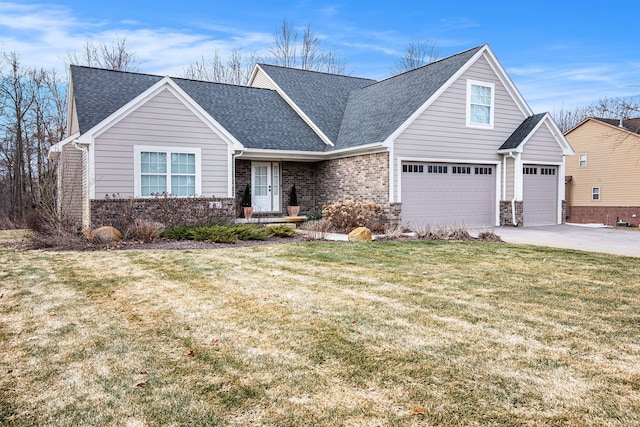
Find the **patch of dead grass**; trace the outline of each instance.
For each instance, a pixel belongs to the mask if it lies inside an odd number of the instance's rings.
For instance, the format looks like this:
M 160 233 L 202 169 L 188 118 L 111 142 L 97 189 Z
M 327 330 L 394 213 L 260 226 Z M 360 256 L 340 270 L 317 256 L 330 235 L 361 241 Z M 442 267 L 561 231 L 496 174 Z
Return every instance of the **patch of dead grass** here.
M 389 242 L 378 244 L 307 243 L 212 250 L 85 252 L 0 251 L 0 368 L 7 374 L 0 377 L 0 421 L 17 425 L 217 425 L 381 425 L 589 424 L 628 425 L 640 423 L 640 372 L 638 266 L 628 258 L 548 249 L 479 243 Z

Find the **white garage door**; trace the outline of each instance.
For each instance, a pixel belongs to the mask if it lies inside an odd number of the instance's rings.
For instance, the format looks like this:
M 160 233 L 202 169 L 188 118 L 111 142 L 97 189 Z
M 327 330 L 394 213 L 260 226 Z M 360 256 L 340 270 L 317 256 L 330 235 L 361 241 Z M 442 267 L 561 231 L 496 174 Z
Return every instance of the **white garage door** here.
M 496 205 L 496 169 L 494 165 L 471 164 L 454 164 L 407 162 L 402 164 L 401 180 L 402 214 L 402 224 L 407 227 L 431 225 L 476 227 L 495 225 Z
M 523 169 L 523 222 L 525 226 L 536 225 L 546 225 L 557 224 L 558 220 L 558 168 L 555 166 L 525 165 Z

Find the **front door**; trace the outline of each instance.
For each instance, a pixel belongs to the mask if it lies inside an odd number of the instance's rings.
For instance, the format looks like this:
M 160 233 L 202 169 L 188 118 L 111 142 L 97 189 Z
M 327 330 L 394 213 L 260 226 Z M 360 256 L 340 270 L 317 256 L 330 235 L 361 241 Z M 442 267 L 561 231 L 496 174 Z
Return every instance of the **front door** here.
M 252 162 L 252 205 L 255 212 L 269 212 L 280 211 L 280 165 L 276 162 Z

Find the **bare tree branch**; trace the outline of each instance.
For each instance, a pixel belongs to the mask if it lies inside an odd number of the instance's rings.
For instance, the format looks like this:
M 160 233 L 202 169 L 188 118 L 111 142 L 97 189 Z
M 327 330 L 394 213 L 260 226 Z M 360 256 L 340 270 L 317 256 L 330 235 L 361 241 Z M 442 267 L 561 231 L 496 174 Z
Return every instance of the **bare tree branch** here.
M 95 44 L 91 42 L 87 41 L 80 52 L 74 51 L 67 52 L 66 64 L 82 65 L 122 71 L 137 71 L 140 64 L 136 59 L 136 54 L 130 50 L 127 44 L 126 36 L 122 36 L 110 44 L 102 43 Z
M 406 47 L 403 55 L 394 61 L 394 66 L 391 70 L 393 74 L 397 74 L 414 69 L 435 61 L 438 59 L 439 49 L 431 39 L 425 42 L 418 40 L 409 42 Z

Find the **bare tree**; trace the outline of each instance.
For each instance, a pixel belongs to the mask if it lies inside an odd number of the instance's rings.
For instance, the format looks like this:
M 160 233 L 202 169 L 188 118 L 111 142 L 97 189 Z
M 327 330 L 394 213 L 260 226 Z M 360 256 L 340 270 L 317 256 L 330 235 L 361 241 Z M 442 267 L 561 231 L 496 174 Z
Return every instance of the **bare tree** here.
M 3 115 L 2 127 L 3 133 L 3 152 L 7 166 L 9 194 L 9 216 L 13 222 L 23 222 L 27 199 L 29 179 L 27 173 L 28 160 L 26 146 L 28 142 L 27 131 L 27 115 L 35 99 L 35 91 L 28 71 L 21 66 L 17 53 L 13 52 L 9 54 L 3 54 L 2 61 L 4 66 L 0 71 L 0 99 L 2 99 Z
M 322 47 L 320 38 L 312 29 L 309 23 L 304 30 L 301 37 L 290 21 L 284 19 L 281 25 L 274 31 L 274 44 L 267 57 L 260 57 L 254 52 L 247 57 L 239 47 L 234 48 L 226 59 L 222 58 L 219 51 L 215 51 L 208 61 L 203 55 L 199 60 L 183 69 L 182 76 L 186 78 L 242 85 L 247 83 L 256 62 L 263 62 L 276 65 L 339 74 L 344 74 L 346 67 L 346 61 L 337 57 L 335 50 Z
M 614 98 L 610 98 L 604 97 L 585 106 L 577 107 L 572 110 L 567 110 L 562 108 L 558 111 L 552 111 L 552 117 L 562 132 L 566 132 L 587 118 L 592 117 L 610 119 L 627 119 L 640 116 L 640 105 L 638 97 Z
M 346 61 L 342 59 L 337 58 L 335 50 L 331 49 L 327 49 L 322 46 L 320 39 L 308 23 L 303 33 L 301 45 L 298 44 L 299 36 L 292 23 L 285 18 L 282 23 L 276 30 L 274 34 L 274 47 L 270 50 L 271 56 L 263 60 L 266 62 L 281 66 L 339 74 L 344 73 L 346 68 Z
M 391 70 L 393 74 L 397 74 L 414 69 L 435 61 L 438 59 L 439 49 L 433 41 L 429 40 L 425 42 L 418 40 L 408 43 L 402 56 L 396 59 L 394 63 L 394 66 Z
M 274 33 L 274 46 L 271 50 L 271 58 L 274 64 L 286 67 L 296 67 L 297 63 L 297 45 L 298 33 L 292 28 L 292 24 L 285 18 L 280 26 L 276 30 Z
M 51 145 L 62 138 L 64 131 L 64 116 L 66 112 L 65 83 L 52 72 L 42 69 L 28 69 L 21 66 L 18 55 L 14 52 L 9 54 L 2 54 L 0 58 L 0 219 L 7 216 L 13 224 L 22 224 L 27 211 L 33 206 L 39 205 L 44 188 L 55 189 L 51 167 L 47 158 L 47 152 Z
M 114 70 L 125 71 L 137 71 L 140 64 L 136 59 L 136 54 L 128 49 L 126 37 L 122 36 L 110 44 L 104 43 L 95 43 L 87 41 L 80 52 L 76 51 L 68 51 L 66 60 L 67 64 L 83 65 Z
M 318 56 L 319 45 L 320 41 L 315 33 L 311 28 L 310 24 L 308 24 L 303 33 L 302 43 L 300 56 L 301 62 L 301 68 L 307 70 L 314 69 L 316 62 L 320 59 Z
M 208 61 L 203 57 L 199 60 L 183 69 L 183 77 L 191 79 L 233 84 L 239 85 L 243 85 L 247 83 L 253 69 L 255 62 L 257 62 L 255 53 L 250 54 L 249 57 L 245 57 L 241 48 L 234 48 L 225 63 L 222 59 L 218 51 L 214 51 L 212 58 Z

